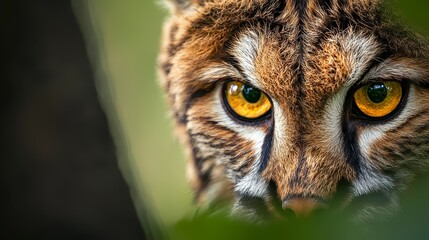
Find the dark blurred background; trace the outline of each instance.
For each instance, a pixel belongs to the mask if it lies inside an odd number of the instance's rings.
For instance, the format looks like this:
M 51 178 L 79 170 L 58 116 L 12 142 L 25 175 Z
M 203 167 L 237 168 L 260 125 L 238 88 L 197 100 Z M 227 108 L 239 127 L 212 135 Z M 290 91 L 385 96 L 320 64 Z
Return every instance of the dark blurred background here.
M 75 1 L 61 0 L 32 1 L 27 0 L 5 0 L 0 2 L 0 54 L 1 62 L 0 78 L 2 83 L 1 92 L 1 136 L 0 187 L 1 191 L 0 206 L 0 239 L 138 239 L 153 238 L 155 229 L 147 227 L 156 218 L 150 218 L 151 213 L 135 197 L 133 184 L 128 185 L 126 181 L 132 182 L 130 176 L 123 177 L 119 167 L 120 151 L 121 139 L 113 139 L 114 129 L 119 129 L 115 122 L 106 119 L 106 103 L 102 103 L 97 92 L 94 70 L 88 57 L 86 44 L 73 10 L 80 7 L 81 17 L 85 17 L 86 7 Z
M 189 218 L 197 210 L 191 205 L 192 195 L 186 184 L 184 155 L 174 137 L 165 102 L 156 80 L 156 57 L 159 47 L 162 20 L 168 13 L 156 0 L 40 0 L 0 0 L 0 58 L 1 100 L 0 191 L 0 239 L 127 239 L 162 238 L 159 229 L 169 229 L 170 238 L 199 239 L 208 234 L 214 238 L 232 236 L 243 239 L 267 236 L 236 225 L 227 227 L 215 221 L 204 225 L 180 221 Z M 413 189 L 414 194 L 406 200 L 410 205 L 418 206 L 388 225 L 381 225 L 380 237 L 401 239 L 414 233 L 421 233 L 425 226 L 425 204 L 429 198 L 423 182 Z M 408 25 L 427 35 L 429 27 L 429 2 L 422 0 L 392 0 L 392 7 Z M 271 237 L 278 233 L 283 227 L 274 226 Z

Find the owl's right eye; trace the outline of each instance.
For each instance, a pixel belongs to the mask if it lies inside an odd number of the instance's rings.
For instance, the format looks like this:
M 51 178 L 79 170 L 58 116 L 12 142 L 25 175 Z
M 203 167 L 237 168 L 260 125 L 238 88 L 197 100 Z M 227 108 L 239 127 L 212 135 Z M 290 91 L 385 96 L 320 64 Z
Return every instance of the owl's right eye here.
M 248 84 L 243 83 L 238 81 L 230 81 L 225 84 L 223 92 L 224 99 L 225 104 L 230 112 L 235 116 L 241 119 L 248 120 L 257 120 L 261 119 L 269 114 L 271 109 L 272 105 L 267 95 L 260 90 Z

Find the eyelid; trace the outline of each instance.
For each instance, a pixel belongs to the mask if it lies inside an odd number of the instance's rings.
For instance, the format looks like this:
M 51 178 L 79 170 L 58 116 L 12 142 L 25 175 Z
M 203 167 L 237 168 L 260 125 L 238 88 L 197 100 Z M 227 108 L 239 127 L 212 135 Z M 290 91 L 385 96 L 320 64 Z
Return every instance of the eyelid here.
M 386 82 L 393 81 L 398 82 L 402 84 L 407 81 L 410 81 L 403 78 L 399 79 L 395 79 L 377 78 L 373 78 L 369 79 L 365 79 L 357 83 L 352 87 L 350 91 L 354 92 L 361 88 L 362 87 L 368 84 L 380 82 Z

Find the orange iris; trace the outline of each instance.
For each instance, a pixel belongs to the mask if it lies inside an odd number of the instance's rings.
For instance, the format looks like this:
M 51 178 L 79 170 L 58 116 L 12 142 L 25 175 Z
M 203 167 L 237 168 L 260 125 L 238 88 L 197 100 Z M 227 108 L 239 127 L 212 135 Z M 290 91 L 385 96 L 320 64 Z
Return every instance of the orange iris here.
M 386 116 L 394 111 L 398 106 L 401 100 L 402 96 L 402 87 L 400 83 L 395 81 L 386 81 L 382 82 L 376 82 L 367 84 L 359 88 L 354 94 L 354 101 L 356 105 L 362 113 L 370 117 L 378 118 Z
M 225 94 L 227 102 L 231 110 L 239 116 L 244 118 L 251 119 L 256 119 L 263 116 L 271 109 L 271 103 L 268 97 L 262 91 L 247 84 L 244 84 L 238 81 L 232 81 L 227 83 L 224 94 Z

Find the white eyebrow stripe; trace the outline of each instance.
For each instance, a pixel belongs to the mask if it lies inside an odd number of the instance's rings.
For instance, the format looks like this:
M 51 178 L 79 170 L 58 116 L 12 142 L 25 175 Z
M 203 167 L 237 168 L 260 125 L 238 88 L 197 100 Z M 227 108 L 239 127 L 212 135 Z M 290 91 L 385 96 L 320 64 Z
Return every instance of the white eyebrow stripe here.
M 389 58 L 384 61 L 369 71 L 366 78 L 369 79 L 374 79 L 378 78 L 387 79 L 391 78 L 392 79 L 399 79 L 404 78 L 409 79 L 418 80 L 422 79 L 427 70 L 425 69 L 419 68 L 419 64 L 415 62 L 415 60 L 407 58 Z
M 376 58 L 380 51 L 379 45 L 373 37 L 366 35 L 362 33 L 356 33 L 351 30 L 342 35 L 336 37 L 336 38 L 332 40 L 338 42 L 348 55 L 349 59 L 352 69 L 347 81 L 346 82 L 344 87 L 350 87 L 355 84 L 365 76 L 363 76 L 374 59 Z
M 249 31 L 249 32 L 242 34 L 238 39 L 232 48 L 232 54 L 236 59 L 242 71 L 243 77 L 248 81 L 254 86 L 260 88 L 260 84 L 256 77 L 255 62 L 256 58 L 258 54 L 260 41 L 258 36 L 254 31 Z
M 352 70 L 344 87 L 349 87 L 354 85 L 360 80 L 365 81 L 378 78 L 385 79 L 399 79 L 403 78 L 410 79 L 417 81 L 421 80 L 428 71 L 425 66 L 421 66 L 415 59 L 405 58 L 387 58 L 372 68 L 364 75 L 373 60 L 376 59 L 381 49 L 377 41 L 373 37 L 362 34 L 351 33 L 347 33 L 336 37 L 332 40 L 339 42 L 348 55 Z
M 240 78 L 242 77 L 238 70 L 229 64 L 224 62 L 215 62 L 199 70 L 198 79 L 201 81 L 210 82 L 214 82 L 218 80 L 226 77 L 233 78 Z

